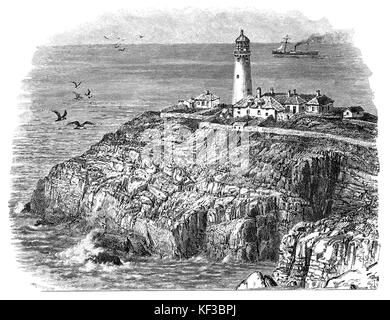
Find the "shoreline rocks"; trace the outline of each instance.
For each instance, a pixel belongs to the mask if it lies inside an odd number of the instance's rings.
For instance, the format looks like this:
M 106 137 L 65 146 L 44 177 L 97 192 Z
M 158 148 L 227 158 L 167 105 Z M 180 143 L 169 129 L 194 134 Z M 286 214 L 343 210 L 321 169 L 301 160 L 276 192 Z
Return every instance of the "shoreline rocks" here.
M 256 271 L 251 274 L 237 286 L 236 290 L 244 290 L 259 289 L 263 289 L 268 288 L 277 287 L 278 285 L 272 277 L 268 275 L 263 275 L 260 271 Z
M 221 133 L 202 147 L 195 161 L 187 142 L 200 133 L 195 124 L 187 119 L 161 119 L 159 112 L 148 112 L 120 126 L 117 132 L 109 134 L 83 154 L 53 167 L 48 176 L 39 180 L 30 202 L 30 208 L 44 224 L 83 221 L 92 228 L 104 228 L 106 234 L 119 235 L 118 243 L 126 243 L 128 237 L 132 244 L 123 245 L 123 249 L 138 255 L 156 254 L 176 258 L 189 258 L 200 253 L 215 261 L 254 262 L 268 260 L 279 261 L 275 280 L 279 283 L 294 283 L 314 288 L 323 286 L 327 279 L 347 270 L 338 262 L 339 271 L 319 272 L 329 264 L 328 253 L 338 261 L 342 255 L 353 256 L 349 251 L 364 252 L 364 241 L 368 239 L 370 248 L 379 248 L 375 237 L 353 229 L 354 221 L 348 219 L 334 228 L 342 230 L 332 233 L 335 222 L 356 212 L 368 219 L 375 219 L 377 208 L 377 187 L 376 178 L 379 168 L 376 150 L 323 139 L 314 140 L 303 137 L 275 136 L 271 134 L 252 133 L 247 147 L 249 164 L 244 170 L 223 153 L 211 163 L 201 160 L 211 154 L 206 147 L 212 145 L 220 146 L 225 138 Z M 164 140 L 174 141 L 173 150 L 154 145 L 153 141 L 164 134 Z M 339 247 L 340 251 L 324 252 L 321 248 Z M 159 161 L 156 152 L 162 150 L 165 161 Z M 170 131 L 164 131 L 166 121 L 170 122 Z M 238 146 L 234 151 L 243 151 Z M 111 245 L 116 248 L 115 240 Z

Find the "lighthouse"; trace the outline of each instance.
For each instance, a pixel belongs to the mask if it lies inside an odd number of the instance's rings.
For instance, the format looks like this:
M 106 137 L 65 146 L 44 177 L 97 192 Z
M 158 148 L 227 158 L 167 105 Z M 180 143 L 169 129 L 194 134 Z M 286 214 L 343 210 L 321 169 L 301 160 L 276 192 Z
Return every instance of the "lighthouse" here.
M 239 101 L 243 98 L 247 96 L 252 94 L 251 66 L 250 63 L 250 42 L 249 38 L 244 35 L 244 31 L 242 29 L 239 37 L 235 41 L 235 48 L 234 52 L 235 62 L 234 72 L 233 89 L 233 94 L 232 103 L 234 104 Z

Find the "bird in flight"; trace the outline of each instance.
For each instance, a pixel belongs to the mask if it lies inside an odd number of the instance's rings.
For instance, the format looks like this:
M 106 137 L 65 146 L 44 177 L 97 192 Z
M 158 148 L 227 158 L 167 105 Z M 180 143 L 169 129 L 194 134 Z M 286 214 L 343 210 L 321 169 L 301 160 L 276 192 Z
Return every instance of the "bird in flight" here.
M 94 123 L 87 121 L 86 121 L 83 123 L 81 125 L 79 121 L 74 121 L 67 124 L 68 125 L 75 125 L 74 129 L 86 129 L 85 125 L 94 125 Z
M 80 93 L 74 92 L 76 91 L 71 91 L 75 94 L 75 98 L 73 99 L 77 100 L 81 100 L 83 98 Z
M 117 50 L 119 51 L 125 51 L 127 49 L 124 47 L 119 49 Z
M 142 38 L 146 36 L 143 35 L 139 35 L 139 38 L 143 39 Z
M 86 96 L 90 99 L 91 98 L 92 98 L 91 92 L 89 88 L 88 89 L 87 93 L 83 94 Z
M 67 111 L 65 110 L 63 114 L 64 115 L 59 114 L 61 113 L 55 110 L 52 110 L 52 112 L 53 112 L 57 115 L 57 119 L 55 120 L 56 122 L 59 121 L 65 120 L 67 115 Z
M 105 35 L 104 34 L 104 38 L 108 40 L 110 40 L 110 38 Z
M 72 83 L 76 86 L 74 87 L 77 88 L 81 85 L 82 82 L 81 81 L 78 83 L 74 81 L 70 82 Z

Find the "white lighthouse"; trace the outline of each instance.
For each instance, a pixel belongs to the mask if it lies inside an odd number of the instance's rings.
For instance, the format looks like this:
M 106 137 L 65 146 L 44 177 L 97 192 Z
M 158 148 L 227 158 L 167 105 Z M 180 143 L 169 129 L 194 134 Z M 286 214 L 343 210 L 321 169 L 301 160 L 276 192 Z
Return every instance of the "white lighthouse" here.
M 236 44 L 234 53 L 235 61 L 234 75 L 233 86 L 233 94 L 232 103 L 234 104 L 240 100 L 248 95 L 252 94 L 251 66 L 250 63 L 250 40 L 244 35 L 244 31 L 242 29 L 239 37 L 235 41 Z

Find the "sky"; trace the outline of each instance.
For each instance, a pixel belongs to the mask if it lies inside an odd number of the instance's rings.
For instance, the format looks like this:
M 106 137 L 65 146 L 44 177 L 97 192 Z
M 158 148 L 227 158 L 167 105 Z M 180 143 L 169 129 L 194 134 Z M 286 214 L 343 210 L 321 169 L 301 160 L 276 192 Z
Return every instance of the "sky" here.
M 148 11 L 142 11 L 124 10 L 106 13 L 91 21 L 82 24 L 76 27 L 54 35 L 49 39 L 49 44 L 56 45 L 92 44 L 114 42 L 119 38 L 124 38 L 123 43 L 162 43 L 166 44 L 177 43 L 232 43 L 232 35 L 238 35 L 240 29 L 244 29 L 246 34 L 250 35 L 252 42 L 280 42 L 283 36 L 290 34 L 295 42 L 304 39 L 314 33 L 324 33 L 333 31 L 334 29 L 326 18 L 311 20 L 298 11 L 290 11 L 282 13 L 269 10 L 234 8 L 176 8 L 152 9 Z M 109 37 L 109 41 L 103 36 Z M 145 36 L 141 39 L 139 35 Z

